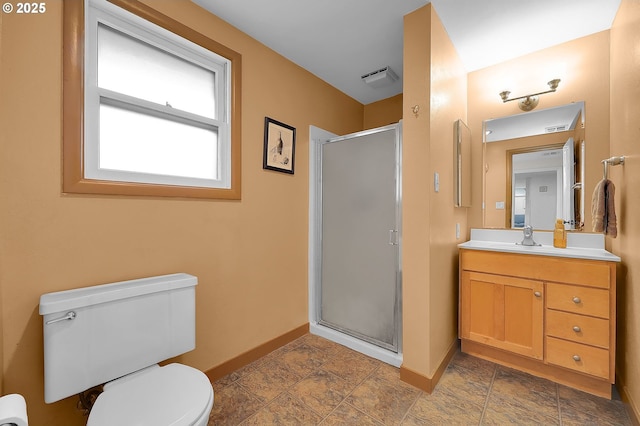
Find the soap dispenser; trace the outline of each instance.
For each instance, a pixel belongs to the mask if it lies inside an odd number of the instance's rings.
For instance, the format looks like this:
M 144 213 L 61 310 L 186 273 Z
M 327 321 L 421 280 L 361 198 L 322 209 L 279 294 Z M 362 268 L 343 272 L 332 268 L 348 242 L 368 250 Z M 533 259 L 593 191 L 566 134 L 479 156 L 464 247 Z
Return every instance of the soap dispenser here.
M 565 229 L 563 219 L 557 219 L 556 221 L 553 239 L 553 243 L 554 247 L 561 248 L 566 248 L 567 242 L 567 234 Z

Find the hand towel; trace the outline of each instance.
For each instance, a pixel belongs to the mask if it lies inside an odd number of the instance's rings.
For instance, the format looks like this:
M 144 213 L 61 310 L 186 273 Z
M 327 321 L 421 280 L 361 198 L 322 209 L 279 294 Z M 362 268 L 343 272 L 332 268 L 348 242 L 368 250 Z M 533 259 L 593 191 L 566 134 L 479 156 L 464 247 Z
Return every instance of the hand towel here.
M 593 232 L 604 232 L 606 227 L 606 188 L 607 180 L 603 178 L 596 186 L 592 198 L 592 209 L 591 207 L 593 227 L 592 228 Z
M 596 186 L 592 198 L 592 208 L 593 232 L 602 232 L 606 235 L 616 238 L 617 234 L 617 220 L 615 212 L 615 187 L 612 181 L 603 178 Z
M 607 180 L 606 185 L 606 194 L 605 221 L 605 225 L 604 234 L 616 239 L 617 233 L 617 220 L 615 212 L 615 187 L 612 181 Z

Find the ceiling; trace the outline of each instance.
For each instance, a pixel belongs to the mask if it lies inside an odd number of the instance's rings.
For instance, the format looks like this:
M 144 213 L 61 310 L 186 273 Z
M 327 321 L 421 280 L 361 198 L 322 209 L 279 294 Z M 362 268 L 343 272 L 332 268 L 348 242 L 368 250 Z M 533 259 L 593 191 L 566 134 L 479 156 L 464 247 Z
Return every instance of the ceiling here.
M 367 104 L 402 93 L 403 16 L 427 4 L 429 0 L 191 0 L 363 104 Z M 610 28 L 621 0 L 431 0 L 432 4 L 456 49 L 467 72 L 479 69 L 538 50 Z M 387 86 L 378 88 L 368 87 L 360 77 L 387 65 L 401 78 Z

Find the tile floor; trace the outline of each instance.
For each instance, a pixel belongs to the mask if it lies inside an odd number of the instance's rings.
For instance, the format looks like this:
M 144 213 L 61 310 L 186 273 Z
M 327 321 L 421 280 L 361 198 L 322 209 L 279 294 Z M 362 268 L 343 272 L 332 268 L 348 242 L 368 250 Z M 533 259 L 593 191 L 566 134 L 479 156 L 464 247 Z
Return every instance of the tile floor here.
M 214 383 L 215 401 L 209 425 L 483 425 L 632 425 L 622 401 L 615 398 L 611 401 L 594 396 L 458 352 L 431 395 L 400 381 L 398 369 L 317 336 L 308 334 Z

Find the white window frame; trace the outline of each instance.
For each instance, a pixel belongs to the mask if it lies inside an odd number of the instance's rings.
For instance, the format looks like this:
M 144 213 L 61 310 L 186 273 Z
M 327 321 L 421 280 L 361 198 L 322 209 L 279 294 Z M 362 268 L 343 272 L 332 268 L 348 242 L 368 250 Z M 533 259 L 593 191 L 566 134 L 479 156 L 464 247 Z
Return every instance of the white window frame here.
M 230 189 L 232 181 L 231 135 L 231 68 L 232 64 L 230 60 L 219 55 L 144 19 L 104 0 L 88 0 L 85 4 L 85 27 L 84 124 L 84 178 L 94 180 L 204 188 Z M 207 179 L 105 169 L 99 167 L 100 140 L 99 135 L 99 108 L 102 103 L 150 115 L 218 131 L 218 163 L 217 167 L 218 175 L 216 179 Z M 216 118 L 210 118 L 107 90 L 98 87 L 97 74 L 98 65 L 97 44 L 98 24 L 105 25 L 132 37 L 215 73 Z

